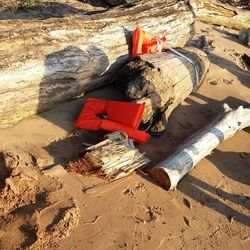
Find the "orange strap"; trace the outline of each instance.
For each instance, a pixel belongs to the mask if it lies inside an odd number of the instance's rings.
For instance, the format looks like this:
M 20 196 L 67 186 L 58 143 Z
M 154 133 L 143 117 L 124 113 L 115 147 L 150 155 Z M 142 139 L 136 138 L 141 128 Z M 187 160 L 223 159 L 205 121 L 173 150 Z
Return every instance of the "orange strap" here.
M 141 54 L 150 53 L 154 53 L 159 52 L 165 49 L 166 49 L 166 37 L 161 38 L 157 37 L 152 34 L 148 32 L 143 31 L 140 27 L 138 27 L 134 30 L 132 38 L 132 51 L 131 56 L 134 57 Z

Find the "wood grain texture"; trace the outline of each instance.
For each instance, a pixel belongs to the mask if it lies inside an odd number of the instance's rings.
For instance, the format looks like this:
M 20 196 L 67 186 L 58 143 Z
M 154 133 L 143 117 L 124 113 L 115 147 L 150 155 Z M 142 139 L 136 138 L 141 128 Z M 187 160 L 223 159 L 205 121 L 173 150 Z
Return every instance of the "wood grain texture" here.
M 93 175 L 102 178 L 112 180 L 118 179 L 126 176 L 130 174 L 135 170 L 149 163 L 149 159 L 142 154 L 135 148 L 130 146 L 125 142 L 118 141 L 114 141 L 107 139 L 86 149 L 86 153 L 83 158 L 76 161 L 70 162 L 70 163 L 67 169 L 69 171 L 78 173 L 82 175 Z
M 237 110 L 233 110 L 226 104 L 222 107 L 224 108 L 223 112 L 211 123 L 207 126 L 192 136 L 184 143 L 178 147 L 169 157 L 158 164 L 155 167 L 148 169 L 149 174 L 157 181 L 167 190 L 171 190 L 175 189 L 179 181 L 189 172 L 190 172 L 199 161 L 211 153 L 213 149 L 217 147 L 221 143 L 228 138 L 232 137 L 236 132 L 242 129 L 250 126 L 250 108 L 243 108 L 241 105 Z
M 167 0 L 153 0 L 151 1 L 139 1 L 135 5 L 126 7 L 121 6 L 103 12 L 90 15 L 76 15 L 64 18 L 40 20 L 8 20 L 0 21 L 0 85 L 0 128 L 5 128 L 25 118 L 48 109 L 57 103 L 62 102 L 87 91 L 109 84 L 109 80 L 115 70 L 122 64 L 127 61 L 130 48 L 131 32 L 139 24 L 143 29 L 156 34 L 166 34 L 169 46 L 183 46 L 193 33 L 194 16 L 189 7 L 182 1 L 175 4 Z
M 200 85 L 208 70 L 209 65 L 209 61 L 205 53 L 199 49 L 188 47 L 190 48 L 184 47 L 186 48 L 174 50 L 178 53 L 180 52 L 182 56 L 178 55 L 173 51 L 169 51 L 165 53 L 148 54 L 142 55 L 137 59 L 130 62 L 118 71 L 115 81 L 116 85 L 125 92 L 130 100 L 140 103 L 146 103 L 143 118 L 143 124 L 147 123 L 153 116 L 156 111 L 167 104 L 168 106 L 165 112 L 166 119 L 168 118 L 173 110 L 194 90 Z M 136 72 L 134 76 L 132 72 Z
M 224 26 L 227 27 L 239 30 L 245 28 L 249 28 L 250 20 L 250 11 L 246 9 L 242 9 L 234 7 L 228 4 L 224 4 L 219 1 L 215 0 L 189 0 L 190 3 L 198 20 L 207 23 Z

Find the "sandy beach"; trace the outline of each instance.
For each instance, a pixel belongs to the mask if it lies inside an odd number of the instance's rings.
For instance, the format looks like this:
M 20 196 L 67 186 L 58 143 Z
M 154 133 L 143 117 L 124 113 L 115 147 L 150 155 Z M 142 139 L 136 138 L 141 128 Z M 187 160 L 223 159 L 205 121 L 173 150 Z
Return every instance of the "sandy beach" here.
M 0 130 L 0 166 L 0 239 L 0 249 L 109 249 L 156 249 L 250 249 L 250 128 L 244 129 L 217 147 L 210 155 L 199 162 L 193 171 L 183 178 L 175 191 L 166 191 L 145 174 L 138 172 L 111 183 L 94 177 L 87 177 L 67 172 L 66 167 L 70 160 L 77 159 L 84 149 L 82 143 L 96 143 L 102 139 L 104 132 L 75 131 L 73 123 L 80 111 L 85 98 L 92 97 L 122 101 L 124 97 L 114 85 L 88 93 L 83 97 L 57 106 L 51 110 L 24 120 L 9 128 Z M 204 34 L 212 43 L 213 50 L 207 55 L 211 63 L 208 74 L 201 87 L 176 108 L 170 117 L 167 131 L 162 137 L 152 137 L 148 143 L 138 146 L 141 152 L 145 152 L 151 161 L 150 166 L 153 166 L 168 156 L 173 149 L 191 135 L 208 124 L 220 111 L 224 102 L 234 109 L 241 105 L 250 107 L 250 72 L 240 60 L 241 55 L 245 53 L 250 55 L 250 49 L 239 42 L 237 37 L 238 31 L 197 22 L 195 39 Z

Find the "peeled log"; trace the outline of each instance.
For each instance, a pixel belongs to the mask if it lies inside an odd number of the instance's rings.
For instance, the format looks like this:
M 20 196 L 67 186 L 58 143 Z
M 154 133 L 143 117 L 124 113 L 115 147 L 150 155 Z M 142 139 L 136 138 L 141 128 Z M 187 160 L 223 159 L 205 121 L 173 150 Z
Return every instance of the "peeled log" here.
M 194 16 L 189 7 L 183 1 L 173 4 L 177 1 L 163 0 L 156 0 L 148 1 L 144 0 L 127 7 L 119 7 L 97 14 L 76 15 L 64 18 L 41 20 L 16 20 L 0 21 L 0 85 L 0 128 L 5 128 L 24 118 L 48 109 L 57 103 L 67 100 L 84 92 L 107 84 L 115 69 L 128 60 L 132 30 L 138 25 L 150 32 L 167 35 L 169 46 L 183 46 L 192 35 L 193 31 Z
M 246 28 L 249 28 L 250 20 L 250 11 L 246 9 L 242 9 L 231 6 L 228 4 L 224 4 L 219 1 L 215 0 L 189 0 L 190 3 L 198 20 L 207 23 L 224 26 L 230 28 L 236 29 L 238 30 Z
M 240 130 L 250 126 L 250 108 L 243 108 L 241 105 L 237 110 L 233 110 L 226 104 L 224 104 L 224 110 L 222 114 L 214 121 L 202 130 L 194 135 L 182 145 L 179 146 L 176 151 L 165 160 L 161 162 L 156 166 L 148 169 L 148 173 L 167 190 L 171 190 L 175 189 L 178 183 L 187 173 L 191 171 L 196 164 L 202 159 L 211 153 L 211 151 L 215 148 L 221 143 L 228 138 L 233 136 L 236 132 Z

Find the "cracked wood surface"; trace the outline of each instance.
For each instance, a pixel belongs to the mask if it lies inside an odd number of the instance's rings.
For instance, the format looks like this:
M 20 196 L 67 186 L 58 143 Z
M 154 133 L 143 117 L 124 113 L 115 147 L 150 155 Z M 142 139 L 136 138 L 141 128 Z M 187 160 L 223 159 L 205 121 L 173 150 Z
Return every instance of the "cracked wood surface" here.
M 131 32 L 138 25 L 148 31 L 157 34 L 166 34 L 169 46 L 183 46 L 193 33 L 194 16 L 189 7 L 182 1 L 175 4 L 168 0 L 155 0 L 151 1 L 139 1 L 133 6 L 126 7 L 122 6 L 91 15 L 76 15 L 59 19 L 55 18 L 43 20 L 6 20 L 0 21 L 0 82 L 1 86 L 0 93 L 0 128 L 4 128 L 14 124 L 23 119 L 32 115 L 46 110 L 58 103 L 68 100 L 81 93 L 108 84 L 113 72 L 122 64 L 127 61 L 130 47 Z
M 234 110 L 233 110 L 226 104 L 224 104 L 222 113 L 218 115 L 217 119 L 216 119 L 205 127 L 193 135 L 177 148 L 169 157 L 162 161 L 153 168 L 148 169 L 149 174 L 157 181 L 167 190 L 171 190 L 175 189 L 179 181 L 194 168 L 197 163 L 202 159 L 208 155 L 221 143 L 225 140 L 233 136 L 238 131 L 250 126 L 250 108 L 244 108 L 241 106 Z
M 219 25 L 239 30 L 245 28 L 249 28 L 250 20 L 250 11 L 246 9 L 242 9 L 234 7 L 228 4 L 224 4 L 218 1 L 214 0 L 191 0 L 189 1 L 193 9 L 198 20 L 202 21 L 203 22 L 212 24 L 217 25 Z

